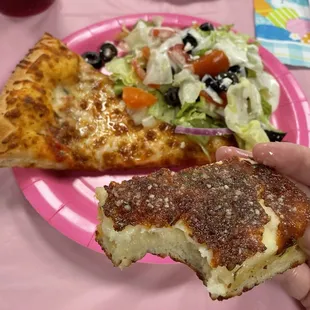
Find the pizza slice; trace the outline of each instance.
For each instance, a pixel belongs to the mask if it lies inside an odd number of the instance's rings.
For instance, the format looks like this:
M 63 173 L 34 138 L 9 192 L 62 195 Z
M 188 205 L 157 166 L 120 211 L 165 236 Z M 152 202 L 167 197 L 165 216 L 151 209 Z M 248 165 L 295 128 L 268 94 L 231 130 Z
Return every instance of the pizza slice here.
M 216 149 L 223 145 L 231 145 L 235 143 L 233 137 L 211 137 L 205 147 L 210 156 L 206 156 L 199 145 L 184 135 L 175 134 L 173 127 L 163 122 L 158 122 L 151 128 L 136 125 L 130 116 L 123 101 L 117 98 L 113 90 L 113 82 L 82 59 L 82 57 L 69 50 L 64 44 L 49 34 L 45 34 L 18 65 L 0 95 L 0 167 L 31 167 L 55 169 L 86 169 L 105 170 L 111 168 L 155 167 L 170 166 L 188 164 L 198 165 L 214 161 Z
M 171 257 L 175 260 L 186 264 L 193 269 L 206 286 L 212 298 L 221 300 L 239 295 L 277 274 L 305 262 L 306 256 L 298 246 L 297 242 L 310 222 L 310 200 L 293 182 L 269 168 L 251 161 L 234 159 L 194 168 L 185 169 L 175 173 L 166 168 L 144 177 L 137 177 L 119 184 L 114 182 L 103 188 L 97 188 L 96 193 L 99 203 L 99 213 L 100 223 L 97 228 L 96 239 L 114 265 L 123 268 L 140 259 L 147 253 Z

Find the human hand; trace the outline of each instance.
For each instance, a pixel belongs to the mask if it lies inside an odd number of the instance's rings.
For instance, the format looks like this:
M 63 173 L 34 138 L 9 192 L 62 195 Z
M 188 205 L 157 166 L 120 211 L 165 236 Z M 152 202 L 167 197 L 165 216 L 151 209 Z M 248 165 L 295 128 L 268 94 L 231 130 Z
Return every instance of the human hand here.
M 259 144 L 255 146 L 252 153 L 232 147 L 223 147 L 218 150 L 216 156 L 217 160 L 223 160 L 234 156 L 243 157 L 253 157 L 257 162 L 273 168 L 282 174 L 287 176 L 296 181 L 298 186 L 310 197 L 310 149 L 305 147 L 289 143 L 267 143 L 265 144 Z M 291 296 L 300 301 L 303 306 L 308 310 L 310 310 L 310 274 L 309 261 L 308 263 L 286 272 L 278 278 L 281 283 L 288 293 Z M 300 241 L 300 246 L 310 258 L 310 227 L 308 227 L 303 238 Z

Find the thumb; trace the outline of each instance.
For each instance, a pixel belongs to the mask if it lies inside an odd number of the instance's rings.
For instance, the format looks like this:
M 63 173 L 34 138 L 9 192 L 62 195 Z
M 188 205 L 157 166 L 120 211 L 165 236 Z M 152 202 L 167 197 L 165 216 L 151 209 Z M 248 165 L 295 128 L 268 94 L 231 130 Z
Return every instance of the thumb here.
M 306 308 L 306 301 L 308 304 L 308 300 L 310 296 L 309 292 L 310 290 L 310 270 L 308 265 L 304 264 L 286 272 L 282 275 L 279 275 L 277 278 L 278 281 L 285 290 L 290 296 L 303 303 Z
M 258 144 L 254 147 L 253 152 L 253 156 L 256 161 L 276 169 L 279 172 L 305 185 L 310 186 L 310 149 L 306 147 L 290 143 L 278 143 L 272 143 Z
M 288 271 L 282 275 L 278 277 L 278 279 L 282 285 L 289 295 L 298 300 L 299 300 L 306 309 L 310 309 L 310 270 L 309 265 L 305 264 L 293 269 Z M 304 236 L 300 241 L 300 246 L 305 253 L 309 256 L 310 254 L 310 227 L 308 227 L 305 232 Z

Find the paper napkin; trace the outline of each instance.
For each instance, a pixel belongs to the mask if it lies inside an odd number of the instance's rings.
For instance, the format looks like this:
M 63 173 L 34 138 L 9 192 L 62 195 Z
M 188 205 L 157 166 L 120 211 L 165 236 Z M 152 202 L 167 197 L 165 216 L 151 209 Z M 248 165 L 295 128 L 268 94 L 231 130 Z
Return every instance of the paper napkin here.
M 254 0 L 256 37 L 261 44 L 276 56 L 285 64 L 296 66 L 301 66 L 310 67 L 310 8 L 308 0 Z

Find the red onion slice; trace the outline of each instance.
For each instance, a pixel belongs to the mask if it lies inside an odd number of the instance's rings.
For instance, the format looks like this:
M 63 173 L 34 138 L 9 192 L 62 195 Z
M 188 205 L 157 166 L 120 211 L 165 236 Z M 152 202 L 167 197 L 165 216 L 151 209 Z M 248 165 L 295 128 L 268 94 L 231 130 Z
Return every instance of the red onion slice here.
M 227 128 L 192 128 L 180 126 L 177 126 L 175 129 L 175 133 L 182 134 L 194 135 L 209 136 L 215 136 L 230 135 L 234 133 L 229 129 Z

